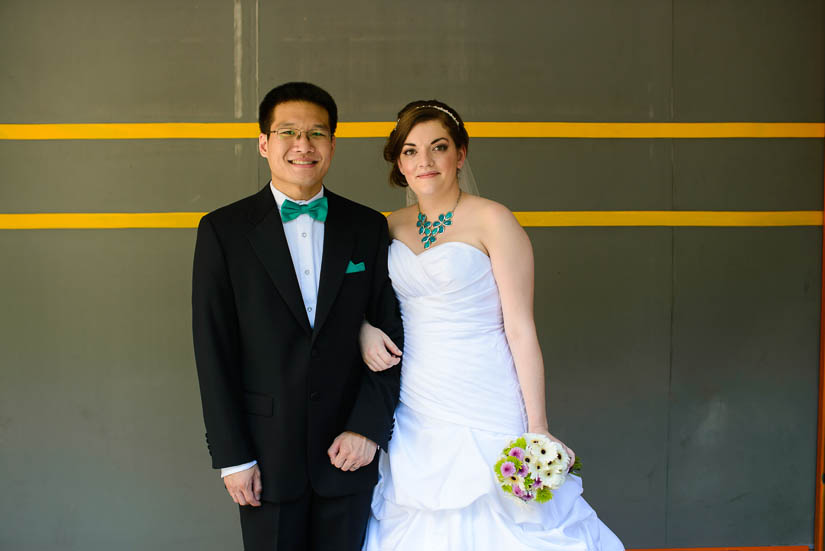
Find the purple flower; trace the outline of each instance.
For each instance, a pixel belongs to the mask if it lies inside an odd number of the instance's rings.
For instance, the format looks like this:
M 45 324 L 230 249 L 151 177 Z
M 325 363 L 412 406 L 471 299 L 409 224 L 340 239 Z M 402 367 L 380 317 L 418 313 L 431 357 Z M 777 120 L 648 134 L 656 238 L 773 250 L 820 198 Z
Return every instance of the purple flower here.
M 525 456 L 525 450 L 519 447 L 513 447 L 510 451 L 508 455 L 511 456 L 518 458 L 519 460 L 523 460 Z
M 501 465 L 500 470 L 501 474 L 505 477 L 509 477 L 513 475 L 516 471 L 514 463 L 509 461 L 506 461 Z
M 518 474 L 521 476 L 525 476 L 528 472 L 528 468 L 526 464 L 524 463 L 523 462 L 520 468 L 519 467 Z
M 513 487 L 513 491 L 514 495 L 518 497 L 523 498 L 527 495 L 526 494 L 518 485 L 514 485 Z

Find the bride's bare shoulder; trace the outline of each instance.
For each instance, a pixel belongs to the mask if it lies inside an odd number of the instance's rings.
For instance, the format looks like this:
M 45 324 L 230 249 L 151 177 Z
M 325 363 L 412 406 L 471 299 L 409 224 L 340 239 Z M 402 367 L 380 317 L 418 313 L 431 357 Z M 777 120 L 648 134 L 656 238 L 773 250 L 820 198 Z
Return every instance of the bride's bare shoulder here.
M 488 223 L 500 221 L 503 219 L 510 219 L 514 218 L 513 213 L 504 205 L 492 200 L 477 196 L 468 195 L 466 201 L 468 205 L 480 219 Z
M 411 223 L 414 223 L 413 216 L 418 213 L 415 205 L 411 205 L 394 211 L 390 213 L 387 219 L 391 238 L 395 238 L 400 228 Z

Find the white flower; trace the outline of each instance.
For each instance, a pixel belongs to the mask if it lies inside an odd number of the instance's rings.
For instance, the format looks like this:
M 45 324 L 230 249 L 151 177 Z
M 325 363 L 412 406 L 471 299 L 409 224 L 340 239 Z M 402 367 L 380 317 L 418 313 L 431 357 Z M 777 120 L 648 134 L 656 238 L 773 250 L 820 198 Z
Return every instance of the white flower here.
M 561 473 L 555 473 L 544 479 L 544 485 L 548 487 L 552 490 L 559 488 L 564 483 L 565 479 L 565 475 Z
M 562 445 L 556 442 L 551 442 L 547 448 L 547 457 L 546 461 L 554 465 L 561 465 L 566 468 L 569 462 L 569 456 Z
M 559 465 L 567 467 L 569 463 L 569 456 L 563 451 L 560 452 L 549 461 L 549 464 L 554 465 Z
M 566 471 L 566 464 L 562 464 L 561 462 L 553 462 L 546 466 L 546 471 L 548 475 L 557 474 L 564 474 Z
M 560 457 L 561 463 L 566 466 L 568 465 L 570 461 L 570 457 L 562 445 L 559 455 L 560 455 Z
M 547 449 L 548 460 L 552 461 L 556 459 L 564 451 L 562 446 L 557 442 L 553 441 L 548 443 L 546 447 Z
M 540 450 L 544 449 L 549 442 L 549 439 L 545 435 L 537 433 L 528 433 L 524 435 L 527 442 L 527 452 L 536 455 L 542 455 Z
M 540 433 L 526 433 L 523 435 L 527 443 L 528 447 L 532 445 L 538 445 L 543 444 L 547 441 L 547 437 Z

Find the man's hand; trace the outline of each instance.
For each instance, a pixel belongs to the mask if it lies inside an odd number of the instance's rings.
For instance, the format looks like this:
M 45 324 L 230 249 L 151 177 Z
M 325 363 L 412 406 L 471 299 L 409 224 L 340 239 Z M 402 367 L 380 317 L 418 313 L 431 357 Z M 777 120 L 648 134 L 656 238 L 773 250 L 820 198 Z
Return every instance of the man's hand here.
M 348 431 L 337 436 L 328 450 L 328 454 L 333 465 L 343 471 L 354 471 L 361 467 L 369 464 L 373 459 L 378 447 L 376 443 L 361 435 Z
M 243 471 L 228 475 L 223 478 L 224 483 L 227 490 L 234 502 L 242 506 L 247 505 L 258 507 L 261 505 L 260 498 L 262 490 L 261 473 L 257 464 L 252 467 Z

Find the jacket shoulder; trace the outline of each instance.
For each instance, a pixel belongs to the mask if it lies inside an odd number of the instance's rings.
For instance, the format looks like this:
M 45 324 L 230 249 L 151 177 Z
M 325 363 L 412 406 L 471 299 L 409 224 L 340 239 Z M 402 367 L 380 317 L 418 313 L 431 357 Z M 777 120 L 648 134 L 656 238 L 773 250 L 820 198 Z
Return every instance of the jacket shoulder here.
M 219 226 L 230 225 L 241 222 L 248 222 L 254 215 L 256 211 L 266 210 L 266 198 L 262 190 L 254 194 L 218 208 L 206 214 L 203 219 L 207 220 L 214 225 Z M 271 206 L 275 206 L 274 197 L 271 201 Z

